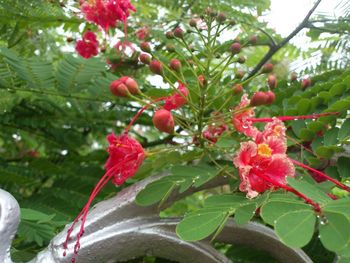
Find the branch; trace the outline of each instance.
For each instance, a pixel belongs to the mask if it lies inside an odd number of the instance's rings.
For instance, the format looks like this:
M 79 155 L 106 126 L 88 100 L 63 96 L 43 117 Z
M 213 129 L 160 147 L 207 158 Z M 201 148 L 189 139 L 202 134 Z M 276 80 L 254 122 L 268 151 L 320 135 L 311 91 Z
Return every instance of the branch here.
M 266 54 L 255 67 L 248 75 L 244 80 L 248 79 L 255 75 L 270 58 L 280 49 L 285 45 L 296 35 L 309 24 L 308 23 L 310 17 L 322 0 L 317 0 L 317 1 L 307 14 L 305 18 L 303 20 L 295 30 L 293 31 L 284 39 L 278 44 L 274 46 L 270 47 L 269 51 Z

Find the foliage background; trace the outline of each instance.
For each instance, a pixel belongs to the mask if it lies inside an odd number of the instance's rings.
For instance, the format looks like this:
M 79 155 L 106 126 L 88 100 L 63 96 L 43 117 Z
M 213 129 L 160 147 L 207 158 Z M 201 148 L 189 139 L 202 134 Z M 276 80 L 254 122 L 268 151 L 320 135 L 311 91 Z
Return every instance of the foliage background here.
M 12 193 L 19 202 L 22 209 L 22 219 L 19 231 L 12 248 L 14 259 L 19 262 L 28 260 L 47 245 L 50 239 L 72 220 L 87 200 L 91 190 L 103 173 L 103 164 L 107 157 L 105 135 L 113 131 L 118 134 L 137 111 L 138 105 L 126 100 L 111 96 L 108 89 L 110 81 L 122 75 L 134 76 L 147 94 L 162 94 L 148 70 L 131 59 L 128 65 L 112 72 L 106 65 L 104 56 L 87 60 L 77 57 L 72 48 L 75 44 L 66 41 L 67 37 L 78 38 L 85 28 L 92 27 L 74 15 L 77 5 L 74 1 L 65 2 L 66 7 L 62 8 L 59 1 L 51 0 L 3 0 L 0 5 L 0 187 Z M 349 34 L 350 4 L 346 1 L 338 1 L 344 10 L 341 17 L 330 17 L 324 14 L 317 14 L 307 26 L 307 34 L 315 45 L 303 50 L 289 43 L 273 56 L 279 83 L 276 94 L 278 99 L 276 104 L 268 110 L 270 114 L 306 114 L 314 112 L 316 108 L 346 111 L 350 109 Z M 194 14 L 198 14 L 209 5 L 242 23 L 241 39 L 260 32 L 258 28 L 263 28 L 278 42 L 283 39 L 258 18 L 270 9 L 270 0 L 247 1 L 235 0 L 213 1 L 182 0 L 178 1 L 163 0 L 133 1 L 138 11 L 129 21 L 129 39 L 139 44 L 133 33 L 139 26 L 148 25 L 152 28 L 152 38 L 159 41 L 158 53 L 166 60 L 173 56 L 163 48 L 167 40 L 163 32 L 176 26 L 179 16 L 185 22 Z M 303 157 L 317 167 L 325 160 L 333 160 L 340 148 L 349 144 L 349 121 L 338 123 L 333 119 L 323 121 L 333 126 L 324 136 L 324 147 L 315 139 L 311 147 L 324 159 L 313 158 L 304 153 Z M 192 152 L 184 154 L 174 152 L 150 158 L 143 165 L 136 177 L 126 183 L 124 187 L 136 181 L 174 165 L 192 161 L 199 156 Z M 151 118 L 145 114 L 138 122 L 134 134 L 145 147 L 156 147 L 170 142 L 171 138 L 159 134 L 153 127 Z M 245 247 L 228 247 L 217 243 L 216 247 L 238 262 L 262 262 L 260 252 L 253 253 Z M 292 84 L 288 82 L 291 62 L 301 58 L 304 62 L 293 66 L 301 75 L 312 74 L 314 86 L 305 92 L 300 91 L 299 83 Z M 302 122 L 297 122 L 291 126 L 297 140 L 311 141 L 322 128 L 323 123 L 306 125 Z M 324 249 L 318 240 L 314 239 L 304 250 L 317 262 L 331 262 L 334 254 Z M 196 195 L 176 204 L 162 215 L 179 215 L 202 206 L 200 198 Z M 266 38 L 262 36 L 260 45 L 252 49 L 246 49 L 245 54 L 248 58 L 246 66 L 250 70 L 267 52 Z M 329 169 L 335 177 L 349 177 L 348 157 L 344 156 L 342 164 Z M 96 201 L 112 196 L 121 189 L 109 184 Z M 316 50 L 321 59 L 313 63 Z M 257 79 L 255 85 L 263 85 L 264 79 Z

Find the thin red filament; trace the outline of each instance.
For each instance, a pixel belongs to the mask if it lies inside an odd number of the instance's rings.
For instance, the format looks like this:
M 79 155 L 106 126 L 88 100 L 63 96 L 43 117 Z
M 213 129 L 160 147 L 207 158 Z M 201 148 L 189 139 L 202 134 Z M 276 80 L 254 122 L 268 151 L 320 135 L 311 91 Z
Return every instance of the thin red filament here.
M 334 115 L 338 115 L 340 113 L 338 112 L 331 112 L 327 113 L 315 114 L 310 115 L 298 116 L 282 116 L 274 117 L 282 121 L 300 120 L 303 119 L 315 119 L 326 116 Z M 247 121 L 258 122 L 272 122 L 273 120 L 273 118 L 247 118 Z
M 297 161 L 292 159 L 290 159 L 293 163 L 303 168 L 313 172 L 317 174 L 322 177 L 338 186 L 338 187 L 347 191 L 350 192 L 350 187 L 347 186 L 343 184 L 335 179 L 331 177 L 330 177 L 324 173 L 321 172 L 315 169 Z

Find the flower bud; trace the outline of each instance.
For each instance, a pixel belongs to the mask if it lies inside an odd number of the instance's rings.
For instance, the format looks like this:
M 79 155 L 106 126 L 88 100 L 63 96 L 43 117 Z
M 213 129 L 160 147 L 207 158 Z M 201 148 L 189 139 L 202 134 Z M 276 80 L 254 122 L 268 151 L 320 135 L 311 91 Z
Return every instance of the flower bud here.
M 234 94 L 235 95 L 239 94 L 243 92 L 243 88 L 242 84 L 235 84 L 232 89 Z
M 291 82 L 292 82 L 296 81 L 298 76 L 297 73 L 293 72 L 293 74 L 292 72 L 290 78 Z
M 141 50 L 145 52 L 149 53 L 151 52 L 151 48 L 149 43 L 147 42 L 142 42 L 140 45 Z
M 66 40 L 68 43 L 72 42 L 74 39 L 71 37 L 67 37 Z
M 232 20 L 229 21 L 229 25 L 233 26 L 236 25 L 236 21 L 232 19 Z
M 233 43 L 230 48 L 230 49 L 232 53 L 233 54 L 237 54 L 241 52 L 241 44 L 238 42 Z
M 238 79 L 242 79 L 244 77 L 245 73 L 246 72 L 240 69 L 239 68 L 235 74 L 235 78 Z
M 171 31 L 167 31 L 169 32 L 165 32 L 167 33 L 165 34 L 167 39 L 173 39 L 174 37 L 174 33 Z
M 277 84 L 277 77 L 276 79 L 275 75 L 272 75 L 272 74 L 268 76 L 268 82 L 267 80 L 269 88 L 272 89 L 276 88 Z
M 311 79 L 309 78 L 305 78 L 304 80 L 303 78 L 301 85 L 302 89 L 305 89 L 311 85 Z
M 147 54 L 145 53 L 141 53 L 143 54 L 140 54 L 139 59 L 142 63 L 146 64 L 150 64 L 151 60 L 151 57 Z
M 119 97 L 127 97 L 129 93 L 127 86 L 119 80 L 114 80 L 110 85 L 110 87 L 109 87 L 112 94 Z
M 274 67 L 272 63 L 265 63 L 267 64 L 263 65 L 262 69 L 262 73 L 268 73 L 272 72 Z
M 206 80 L 203 75 L 199 75 L 197 78 L 198 81 L 201 88 L 203 88 L 206 84 Z
M 197 27 L 197 20 L 192 18 L 189 22 L 189 25 L 192 27 Z
M 256 35 L 252 35 L 251 37 L 250 35 L 249 42 L 250 44 L 255 45 L 257 43 L 258 37 Z
M 246 60 L 245 56 L 240 56 L 237 61 L 238 63 L 243 64 L 247 61 Z
M 259 91 L 259 92 L 254 93 L 251 99 L 250 104 L 251 106 L 255 106 L 266 105 L 267 103 L 268 97 L 265 92 L 263 92 Z
M 180 61 L 179 60 L 174 58 L 174 59 L 171 60 L 169 64 L 169 67 L 173 70 L 177 72 L 179 72 L 181 70 L 181 66 L 182 66 Z
M 152 60 L 149 65 L 150 70 L 155 74 L 162 75 L 163 71 L 163 67 L 160 61 L 156 60 Z
M 128 90 L 131 94 L 135 95 L 140 93 L 140 91 L 138 87 L 138 84 L 133 78 L 127 77 L 124 83 L 125 83 L 126 86 Z
M 176 27 L 178 28 L 175 28 L 174 32 L 174 36 L 178 38 L 183 38 L 184 33 L 182 29 L 180 27 Z
M 219 13 L 217 16 L 217 20 L 219 23 L 223 23 L 226 19 L 226 15 L 223 13 Z
M 268 105 L 272 104 L 275 100 L 275 96 L 274 92 L 270 91 L 269 91 L 265 93 L 267 97 L 267 101 L 266 99 L 267 106 Z
M 175 50 L 175 46 L 173 44 L 169 43 L 166 45 L 166 50 L 169 52 L 174 52 Z
M 161 110 L 157 110 L 154 115 L 152 120 L 155 127 L 160 131 L 165 132 L 170 134 L 173 133 L 175 124 L 174 121 L 173 117 L 170 111 L 163 109 L 159 109 Z

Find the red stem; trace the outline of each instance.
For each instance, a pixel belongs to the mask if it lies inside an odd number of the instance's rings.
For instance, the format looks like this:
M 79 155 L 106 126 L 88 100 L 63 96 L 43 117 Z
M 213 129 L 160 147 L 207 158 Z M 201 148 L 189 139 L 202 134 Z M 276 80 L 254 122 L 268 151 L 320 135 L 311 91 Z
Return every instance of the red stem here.
M 124 131 L 124 135 L 125 133 L 126 135 L 133 124 L 142 113 L 151 105 L 156 102 L 161 101 L 167 99 L 167 97 L 161 97 L 156 99 L 155 99 L 150 102 L 146 105 L 144 106 L 138 111 L 129 124 L 125 129 Z
M 340 188 L 345 190 L 349 192 L 350 192 L 350 187 L 347 186 L 343 184 L 335 179 L 331 177 L 330 177 L 324 173 L 321 172 L 304 164 L 292 159 L 290 159 L 293 163 L 303 168 L 311 171 L 328 180 L 332 182 Z
M 338 112 L 329 112 L 331 113 L 326 113 L 316 114 L 301 116 L 284 116 L 274 117 L 282 121 L 298 120 L 303 119 L 315 119 L 326 116 L 333 115 L 337 115 L 340 113 Z M 273 118 L 247 118 L 247 121 L 258 122 L 272 122 L 273 120 Z
M 313 206 L 315 211 L 318 212 L 322 211 L 318 203 L 315 202 L 303 194 L 291 187 L 280 183 L 273 180 L 269 178 L 269 177 L 262 174 L 260 174 L 258 175 L 266 181 L 279 188 L 285 189 L 285 190 L 293 193 L 304 200 L 307 203 Z

